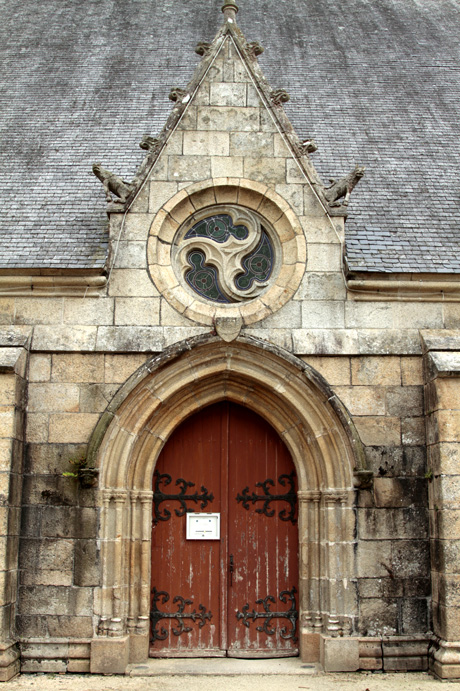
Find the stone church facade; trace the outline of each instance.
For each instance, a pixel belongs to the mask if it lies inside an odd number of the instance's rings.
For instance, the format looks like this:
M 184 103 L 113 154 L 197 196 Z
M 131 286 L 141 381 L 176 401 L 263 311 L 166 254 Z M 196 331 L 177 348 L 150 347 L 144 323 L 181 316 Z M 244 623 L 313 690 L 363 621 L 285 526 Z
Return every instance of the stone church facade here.
M 54 270 L 3 274 L 3 284 L 15 287 L 2 301 L 1 375 L 2 583 L 0 678 L 6 681 L 19 671 L 124 673 L 129 664 L 147 661 L 151 642 L 152 568 L 157 558 L 152 543 L 153 479 L 157 461 L 175 430 L 195 413 L 225 400 L 249 409 L 268 422 L 282 440 L 294 464 L 297 485 L 295 546 L 298 558 L 296 650 L 305 662 L 320 663 L 326 671 L 377 670 L 431 670 L 442 679 L 460 678 L 458 467 L 460 462 L 460 388 L 459 281 L 456 275 L 349 272 L 345 250 L 345 223 L 364 170 L 359 166 L 340 180 L 325 185 L 314 165 L 315 141 L 299 139 L 283 109 L 289 95 L 267 83 L 258 62 L 262 47 L 246 40 L 237 23 L 238 6 L 231 0 L 223 5 L 224 21 L 213 42 L 198 44 L 199 64 L 187 88 L 171 90 L 172 111 L 161 135 L 142 139 L 145 158 L 129 183 L 95 163 L 94 171 L 104 185 L 109 223 L 109 253 L 104 269 L 64 275 Z

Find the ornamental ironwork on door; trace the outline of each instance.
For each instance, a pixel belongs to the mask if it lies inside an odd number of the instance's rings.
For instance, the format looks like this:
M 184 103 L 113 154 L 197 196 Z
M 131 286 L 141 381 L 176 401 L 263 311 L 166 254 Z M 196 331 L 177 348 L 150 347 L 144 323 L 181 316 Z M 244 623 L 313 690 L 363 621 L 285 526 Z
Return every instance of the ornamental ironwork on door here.
M 189 417 L 173 433 L 161 453 L 153 481 L 151 616 L 151 656 L 200 656 L 273 657 L 297 654 L 297 627 L 298 613 L 295 583 L 298 576 L 298 541 L 296 523 L 296 478 L 292 460 L 284 443 L 268 423 L 251 410 L 231 402 L 221 402 L 208 407 Z M 186 539 L 186 514 L 190 512 L 220 514 L 220 539 Z

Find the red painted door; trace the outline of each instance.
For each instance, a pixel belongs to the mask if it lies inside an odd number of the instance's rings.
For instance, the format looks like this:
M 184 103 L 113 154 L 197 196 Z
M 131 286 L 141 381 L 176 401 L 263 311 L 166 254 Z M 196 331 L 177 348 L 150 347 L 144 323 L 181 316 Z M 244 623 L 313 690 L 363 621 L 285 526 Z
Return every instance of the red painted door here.
M 189 418 L 175 430 L 160 456 L 155 473 L 152 539 L 152 598 L 150 655 L 155 656 L 201 656 L 272 657 L 297 654 L 298 579 L 296 481 L 292 460 L 282 440 L 268 423 L 249 409 L 229 402 L 223 402 L 206 408 Z M 220 513 L 220 540 L 186 540 L 186 512 Z

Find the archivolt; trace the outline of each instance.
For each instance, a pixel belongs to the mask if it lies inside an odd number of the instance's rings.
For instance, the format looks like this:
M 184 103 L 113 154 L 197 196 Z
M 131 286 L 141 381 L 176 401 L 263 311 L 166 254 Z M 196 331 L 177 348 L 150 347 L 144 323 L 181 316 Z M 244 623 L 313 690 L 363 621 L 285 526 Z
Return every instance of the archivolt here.
M 302 361 L 264 342 L 244 337 L 228 344 L 215 336 L 204 336 L 181 343 L 159 356 L 151 359 L 132 376 L 111 403 L 94 433 L 89 450 L 89 462 L 100 467 L 101 520 L 100 525 L 102 584 L 98 605 L 99 622 L 98 635 L 122 636 L 126 633 L 141 637 L 147 645 L 149 625 L 152 497 L 152 477 L 158 455 L 171 433 L 185 418 L 204 406 L 226 399 L 247 406 L 261 415 L 277 430 L 289 449 L 297 470 L 299 491 L 299 546 L 300 564 L 299 589 L 302 633 L 326 631 L 328 636 L 348 635 L 354 628 L 357 609 L 349 587 L 355 572 L 353 552 L 355 537 L 353 471 L 362 469 L 361 447 L 348 414 L 320 376 Z
M 199 337 L 175 347 L 173 351 L 153 358 L 137 371 L 112 401 L 93 437 L 90 454 L 100 465 L 100 488 L 150 490 L 155 463 L 163 445 L 175 427 L 196 410 L 220 400 L 228 399 L 251 408 L 267 420 L 283 438 L 291 453 L 297 470 L 300 490 L 352 489 L 353 469 L 362 465 L 359 443 L 349 416 L 321 377 L 309 366 L 281 350 L 262 342 L 245 338 L 228 344 L 214 337 Z

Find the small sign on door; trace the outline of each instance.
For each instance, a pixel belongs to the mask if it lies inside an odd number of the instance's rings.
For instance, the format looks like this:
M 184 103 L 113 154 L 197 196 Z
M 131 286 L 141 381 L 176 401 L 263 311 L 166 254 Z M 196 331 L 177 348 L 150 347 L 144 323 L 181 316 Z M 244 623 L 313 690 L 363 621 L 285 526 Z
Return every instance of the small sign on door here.
M 189 540 L 220 540 L 220 513 L 186 513 L 186 538 Z

